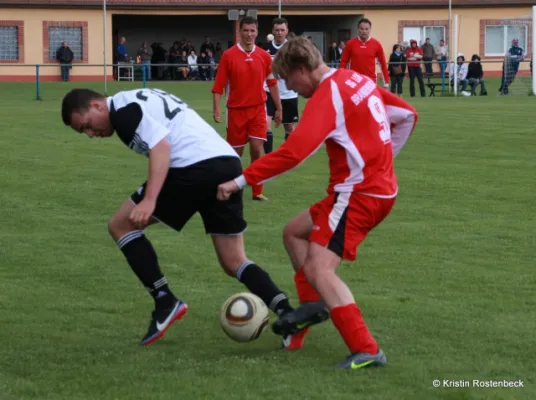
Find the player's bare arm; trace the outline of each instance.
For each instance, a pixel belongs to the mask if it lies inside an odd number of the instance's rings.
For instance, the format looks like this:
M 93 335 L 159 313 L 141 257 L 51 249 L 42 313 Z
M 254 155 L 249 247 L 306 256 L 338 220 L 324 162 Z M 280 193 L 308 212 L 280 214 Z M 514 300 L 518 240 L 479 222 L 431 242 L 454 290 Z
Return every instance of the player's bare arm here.
M 170 162 L 170 146 L 168 141 L 164 138 L 150 151 L 149 158 L 149 175 L 144 198 L 132 211 L 129 219 L 140 229 L 144 228 L 150 221 L 156 206 L 156 202 L 169 170 Z
M 213 118 L 215 122 L 220 123 L 221 123 L 221 110 L 220 108 L 221 94 L 217 93 L 213 93 Z
M 277 126 L 278 128 L 282 121 L 282 107 L 279 90 L 279 89 L 276 83 L 275 85 L 269 86 L 270 93 L 274 102 L 276 109 L 274 117 L 274 121 L 276 128 Z

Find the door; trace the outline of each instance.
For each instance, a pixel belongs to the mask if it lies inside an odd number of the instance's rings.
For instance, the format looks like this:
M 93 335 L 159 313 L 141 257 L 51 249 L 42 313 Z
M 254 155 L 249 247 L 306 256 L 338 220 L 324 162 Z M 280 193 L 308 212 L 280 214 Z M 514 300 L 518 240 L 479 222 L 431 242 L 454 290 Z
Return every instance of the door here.
M 312 39 L 312 40 L 315 45 L 319 50 L 322 55 L 322 56 L 325 60 L 325 36 L 324 32 L 304 32 L 303 31 L 302 36 L 309 37 L 309 35 Z

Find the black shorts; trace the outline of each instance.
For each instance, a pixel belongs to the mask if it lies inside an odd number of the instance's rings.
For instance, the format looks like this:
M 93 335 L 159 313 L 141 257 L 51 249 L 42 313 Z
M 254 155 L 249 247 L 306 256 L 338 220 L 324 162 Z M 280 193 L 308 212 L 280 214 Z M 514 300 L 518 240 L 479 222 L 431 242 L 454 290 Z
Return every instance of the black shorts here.
M 207 234 L 222 234 L 229 235 L 242 233 L 248 227 L 243 217 L 243 210 L 242 191 L 236 192 L 227 201 L 220 201 L 216 199 L 218 185 L 233 179 L 241 175 L 242 171 L 240 159 L 236 157 L 217 157 L 205 160 L 183 168 L 170 168 L 164 184 L 157 200 L 156 206 L 153 217 L 159 221 L 178 231 L 180 231 L 188 221 L 196 212 L 200 213 Z M 136 204 L 142 201 L 145 191 L 146 181 L 131 197 L 132 201 Z
M 283 124 L 288 124 L 298 122 L 299 118 L 298 101 L 298 97 L 290 99 L 285 99 L 281 100 L 283 112 L 282 121 Z M 267 99 L 266 104 L 267 116 L 274 118 L 275 114 L 275 105 L 271 96 L 270 92 L 267 92 Z

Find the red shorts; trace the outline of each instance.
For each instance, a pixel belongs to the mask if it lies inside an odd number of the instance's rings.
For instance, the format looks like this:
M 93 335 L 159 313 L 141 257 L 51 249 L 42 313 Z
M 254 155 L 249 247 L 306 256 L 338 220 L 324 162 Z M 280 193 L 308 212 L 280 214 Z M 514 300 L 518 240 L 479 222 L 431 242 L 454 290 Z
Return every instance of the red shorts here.
M 366 238 L 367 234 L 389 214 L 395 202 L 395 198 L 379 198 L 353 193 L 332 193 L 309 209 L 314 225 L 309 240 L 327 248 L 344 259 L 352 261 L 356 259 L 358 245 Z
M 267 138 L 267 131 L 266 110 L 264 102 L 263 104 L 257 106 L 241 108 L 232 108 L 228 109 L 227 122 L 227 140 L 230 145 L 234 147 L 242 147 L 246 145 L 250 138 L 254 138 L 264 140 Z

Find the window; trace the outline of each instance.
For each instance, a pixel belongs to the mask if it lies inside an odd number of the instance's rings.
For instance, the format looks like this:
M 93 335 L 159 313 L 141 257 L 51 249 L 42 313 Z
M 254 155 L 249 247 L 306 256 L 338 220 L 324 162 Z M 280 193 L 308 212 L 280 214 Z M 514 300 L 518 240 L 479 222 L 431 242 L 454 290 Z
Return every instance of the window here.
M 527 53 L 528 31 L 528 26 L 521 24 L 517 25 L 485 25 L 485 56 L 504 56 L 511 46 L 512 39 L 517 38 L 519 41 L 519 46 L 523 49 L 525 54 Z
M 438 46 L 440 41 L 445 39 L 446 33 L 446 26 L 407 26 L 403 28 L 403 42 L 409 42 L 413 39 L 418 41 L 419 46 L 425 43 L 426 38 L 430 38 L 430 41 L 433 46 Z
M 19 51 L 18 30 L 17 26 L 5 26 L 0 28 L 0 61 L 10 61 L 17 62 L 19 59 Z
M 74 54 L 74 60 L 79 61 L 83 61 L 83 36 L 82 27 L 48 27 L 49 51 L 49 58 L 55 61 L 58 48 L 62 46 L 64 41 L 66 41 Z

